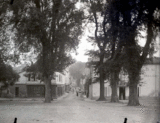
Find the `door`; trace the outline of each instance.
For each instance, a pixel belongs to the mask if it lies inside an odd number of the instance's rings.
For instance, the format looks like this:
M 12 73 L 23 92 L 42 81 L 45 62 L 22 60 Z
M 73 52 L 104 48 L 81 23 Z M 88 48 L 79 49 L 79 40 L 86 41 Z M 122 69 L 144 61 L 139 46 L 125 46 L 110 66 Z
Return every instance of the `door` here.
M 125 100 L 126 96 L 125 98 L 125 87 L 119 87 L 119 100 Z
M 15 96 L 18 97 L 19 95 L 19 87 L 15 87 Z
M 138 98 L 139 96 L 139 86 L 137 90 L 138 92 L 137 91 L 138 94 Z

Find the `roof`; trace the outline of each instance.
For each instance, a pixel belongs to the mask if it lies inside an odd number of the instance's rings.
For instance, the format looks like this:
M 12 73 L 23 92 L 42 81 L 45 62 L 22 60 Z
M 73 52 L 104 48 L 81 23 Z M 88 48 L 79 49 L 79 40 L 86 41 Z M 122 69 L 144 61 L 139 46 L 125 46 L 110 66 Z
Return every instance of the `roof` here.
M 23 82 L 25 83 L 19 82 L 15 83 L 15 85 L 44 85 L 46 83 L 42 82 L 34 81 L 35 82 L 31 81 L 27 81 L 29 82 Z M 51 83 L 51 85 L 58 85 L 55 83 Z
M 99 62 L 100 60 L 100 58 L 98 57 L 94 57 L 92 58 L 88 58 L 88 62 Z M 103 60 L 104 62 L 108 60 L 108 58 L 104 58 Z
M 160 57 L 155 57 L 153 58 L 147 58 L 144 64 L 160 64 Z
M 160 57 L 154 57 L 152 58 L 147 58 L 144 64 L 160 64 Z M 90 58 L 89 58 L 87 63 L 86 63 L 88 67 L 89 62 L 90 63 L 94 64 L 99 61 L 99 58 L 92 58 L 94 59 Z M 104 59 L 105 62 L 107 59 Z

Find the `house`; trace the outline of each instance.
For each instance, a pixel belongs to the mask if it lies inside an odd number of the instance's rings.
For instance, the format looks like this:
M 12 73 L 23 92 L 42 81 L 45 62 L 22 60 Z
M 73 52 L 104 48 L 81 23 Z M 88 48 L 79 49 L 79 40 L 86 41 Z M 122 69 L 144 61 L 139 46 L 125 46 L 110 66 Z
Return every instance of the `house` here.
M 43 82 L 36 78 L 38 77 L 36 75 L 24 72 L 19 73 L 20 77 L 18 81 L 12 86 L 9 87 L 10 93 L 14 95 L 14 97 L 44 97 L 45 95 L 45 86 L 44 82 Z M 61 73 L 57 72 L 56 71 L 54 75 L 54 79 L 51 80 L 51 93 L 53 98 L 56 98 L 63 95 L 66 91 L 66 85 L 70 84 L 69 83 L 69 74 Z
M 160 76 L 159 78 L 160 72 L 160 58 L 155 57 L 152 59 L 147 59 L 145 63 L 142 68 L 141 79 L 140 84 L 139 82 L 137 90 L 138 92 L 138 96 L 141 97 L 147 96 L 152 97 L 158 97 L 160 93 Z M 99 76 L 97 75 L 96 75 L 93 69 L 94 65 L 92 65 L 88 68 L 90 71 L 89 77 L 92 80 L 90 85 L 89 86 L 89 97 L 92 99 L 98 99 L 98 98 L 100 95 L 100 85 L 98 80 L 97 82 L 96 78 Z M 118 84 L 117 92 L 120 100 L 123 99 L 123 100 L 128 99 L 129 95 L 129 89 L 128 84 L 129 78 L 128 80 L 128 75 L 121 71 L 119 76 L 120 80 Z M 104 92 L 106 97 L 110 97 L 111 95 L 111 89 L 110 82 L 106 80 L 105 79 L 104 86 Z M 95 62 L 97 61 L 96 59 Z

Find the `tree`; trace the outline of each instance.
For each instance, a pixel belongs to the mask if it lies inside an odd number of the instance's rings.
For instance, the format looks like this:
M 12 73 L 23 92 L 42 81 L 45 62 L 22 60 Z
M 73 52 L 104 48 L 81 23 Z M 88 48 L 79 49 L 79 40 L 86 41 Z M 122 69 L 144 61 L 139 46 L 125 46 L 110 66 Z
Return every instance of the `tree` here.
M 14 85 L 14 84 L 19 78 L 19 74 L 13 70 L 12 66 L 10 65 L 5 64 L 2 58 L 1 57 L 0 55 L 0 83 L 2 83 L 2 86 L 0 87 L 0 91 L 3 89 L 7 89 L 9 85 Z
M 139 9 L 141 10 L 138 14 L 138 18 L 134 20 L 137 20 L 138 24 L 137 23 L 131 24 L 131 16 L 128 17 L 130 18 L 127 18 L 127 16 L 133 12 L 128 13 L 128 15 L 125 14 L 124 15 L 127 19 L 123 22 L 129 27 L 132 27 L 131 33 L 130 33 L 128 38 L 130 41 L 131 42 L 127 42 L 125 48 L 126 51 L 125 51 L 128 58 L 127 60 L 128 64 L 127 69 L 129 76 L 129 90 L 130 88 L 129 96 L 129 100 L 128 105 L 139 105 L 139 102 L 137 92 L 137 85 L 139 82 L 140 75 L 141 71 L 141 69 L 148 55 L 149 49 L 150 49 L 150 45 L 153 39 L 153 32 L 154 28 L 153 24 L 154 20 L 154 13 L 157 7 L 156 2 L 150 6 L 148 5 L 152 3 L 150 0 L 146 1 L 148 2 L 140 1 L 139 4 L 141 5 Z M 146 24 L 147 32 L 147 36 L 146 43 L 142 51 L 143 52 L 140 52 L 138 47 L 137 46 L 135 38 L 136 36 L 136 30 L 139 25 L 140 24 Z M 144 11 L 142 5 L 146 7 L 145 10 L 148 10 L 148 14 L 142 12 Z M 143 20 L 143 17 L 145 17 L 145 20 Z M 141 21 L 142 23 L 139 22 Z
M 91 3 L 90 9 L 92 16 L 93 14 L 93 19 L 91 19 L 95 24 L 95 30 L 94 37 L 90 37 L 91 40 L 94 41 L 95 44 L 97 44 L 99 50 L 98 53 L 99 61 L 96 67 L 97 69 L 97 73 L 99 73 L 100 85 L 100 96 L 98 100 L 99 101 L 101 101 L 106 100 L 104 96 L 104 78 L 105 80 L 104 73 L 104 61 L 107 44 L 109 41 L 108 33 L 109 33 L 111 32 L 107 31 L 108 27 L 107 27 L 105 22 L 106 16 L 105 16 L 101 18 L 100 17 L 101 13 L 103 13 L 103 8 L 104 4 L 103 1 L 99 0 L 98 1 L 94 1 L 90 0 L 90 5 Z M 99 19 L 103 19 L 102 23 L 98 22 L 101 20 Z M 93 51 L 92 53 L 94 53 Z
M 46 90 L 45 97 L 45 102 L 51 102 L 51 78 L 55 71 L 61 71 L 65 69 L 69 65 L 73 63 L 73 61 L 69 53 L 72 49 L 76 49 L 79 42 L 79 36 L 81 33 L 81 27 L 83 16 L 83 12 L 80 10 L 76 10 L 75 6 L 75 2 L 68 0 L 63 1 L 61 0 L 51 0 L 47 1 L 37 0 L 18 0 L 13 3 L 12 7 L 13 15 L 11 21 L 13 25 L 13 28 L 15 32 L 15 42 L 19 48 L 20 52 L 29 52 L 30 48 L 34 48 L 36 52 L 40 52 L 38 57 L 37 62 L 39 66 L 39 71 L 42 72 Z
M 129 75 L 129 87 L 130 91 L 129 96 L 129 100 L 128 105 L 139 105 L 139 102 L 137 92 L 137 84 L 139 83 L 140 73 L 142 67 L 148 54 L 153 37 L 153 30 L 158 24 L 155 20 L 154 16 L 156 8 L 158 8 L 158 3 L 156 3 L 156 1 L 150 6 L 152 2 L 150 0 L 146 1 L 140 0 L 136 2 L 137 1 L 127 1 L 129 0 L 124 1 L 120 1 L 116 0 L 118 1 L 114 1 L 115 7 L 115 9 L 119 11 L 120 18 L 116 21 L 119 21 L 119 26 L 121 27 L 119 33 L 120 37 L 118 41 L 118 44 L 120 44 L 119 51 L 120 51 L 124 52 L 120 55 L 119 59 L 123 65 L 123 66 L 127 71 Z M 139 45 L 137 42 L 136 38 L 138 35 L 139 27 L 143 27 L 141 26 L 146 26 L 147 28 L 147 39 L 146 44 L 142 50 L 140 50 Z M 153 25 L 154 22 L 154 27 Z
M 100 62 L 97 65 L 98 69 L 97 73 L 99 73 L 100 77 L 100 96 L 99 100 L 105 100 L 104 97 L 104 79 L 109 79 L 110 81 L 111 86 L 112 90 L 111 102 L 118 102 L 117 89 L 117 87 L 119 79 L 119 74 L 121 66 L 117 61 L 117 56 L 120 56 L 114 52 L 119 52 L 119 47 L 120 47 L 117 43 L 118 37 L 118 33 L 119 27 L 118 27 L 119 19 L 119 15 L 118 10 L 115 9 L 115 5 L 114 2 L 103 3 L 102 1 L 98 1 L 96 6 L 96 2 L 90 1 L 91 3 L 91 9 L 93 14 L 94 20 L 96 26 L 95 35 L 95 42 L 97 45 L 99 49 L 99 51 L 90 51 L 90 53 L 89 54 L 100 58 Z M 99 22 L 98 23 L 98 18 L 101 21 Z M 101 20 L 100 18 L 101 15 Z
M 113 1 L 108 1 L 108 2 L 104 8 L 106 9 L 101 14 L 105 18 L 100 22 L 104 25 L 102 26 L 101 27 L 99 23 L 97 23 L 97 18 L 101 16 L 96 17 L 95 10 L 98 5 L 92 9 L 93 12 L 96 25 L 96 32 L 99 28 L 103 27 L 103 32 L 106 28 L 107 32 L 103 34 L 105 41 L 107 38 L 110 46 L 110 49 L 108 46 L 109 54 L 109 60 L 106 61 L 106 66 L 109 65 L 113 67 L 106 67 L 106 74 L 105 74 L 111 81 L 112 92 L 112 96 L 111 101 L 116 102 L 118 99 L 116 90 L 118 81 L 118 76 L 122 66 L 126 69 L 129 75 L 129 84 L 130 92 L 129 101 L 128 105 L 139 105 L 139 103 L 137 93 L 137 85 L 139 81 L 139 79 L 140 71 L 145 60 L 148 54 L 148 52 L 150 48 L 150 43 L 152 42 L 153 36 L 153 29 L 159 25 L 158 14 L 157 15 L 158 10 L 155 8 L 159 9 L 158 3 L 154 2 L 155 3 L 151 6 L 150 7 L 151 2 L 150 0 L 146 1 L 141 0 L 137 1 L 128 1 L 130 0 L 123 1 L 119 0 L 115 0 Z M 146 26 L 148 30 L 147 33 L 148 34 L 146 44 L 145 46 L 142 51 L 136 39 L 139 31 L 142 31 L 142 26 Z M 102 86 L 101 90 L 102 94 L 103 87 Z M 99 51 L 99 57 L 101 52 L 102 51 Z M 92 3 L 92 5 L 96 5 L 93 2 Z M 155 13 L 157 18 L 155 18 Z M 97 34 L 100 34 L 100 30 L 99 32 Z M 96 38 L 96 33 L 95 32 L 95 36 Z M 107 48 L 107 45 L 104 47 Z M 154 22 L 154 27 L 153 25 Z M 107 27 L 109 26 L 110 28 Z
M 85 83 L 84 87 L 86 94 L 87 99 L 89 96 L 89 86 L 91 83 L 91 78 L 89 77 L 87 77 Z
M 106 78 L 110 80 L 110 83 L 112 91 L 111 98 L 111 102 L 119 102 L 119 100 L 118 96 L 117 91 L 119 80 L 119 74 L 122 66 L 119 61 L 118 58 L 120 56 L 121 52 L 120 47 L 122 46 L 118 43 L 116 43 L 120 40 L 119 35 L 119 30 L 120 32 L 119 22 L 120 15 L 118 10 L 116 10 L 116 3 L 113 1 L 108 1 L 106 4 L 105 10 L 104 12 L 104 16 L 106 16 L 105 23 L 106 23 L 110 25 L 110 35 L 109 33 L 110 41 L 110 48 L 108 48 L 109 52 L 109 54 L 107 58 L 108 59 L 105 63 L 105 70 Z

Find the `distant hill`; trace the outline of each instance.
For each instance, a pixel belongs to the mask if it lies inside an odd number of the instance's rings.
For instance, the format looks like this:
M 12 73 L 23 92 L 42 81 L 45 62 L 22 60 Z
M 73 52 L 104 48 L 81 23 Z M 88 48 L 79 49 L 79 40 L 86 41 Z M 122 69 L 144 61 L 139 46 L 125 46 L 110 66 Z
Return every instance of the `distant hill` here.
M 77 62 L 73 64 L 69 67 L 69 69 L 70 75 L 75 79 L 80 79 L 83 74 L 85 70 L 85 64 L 87 63 L 83 62 Z

